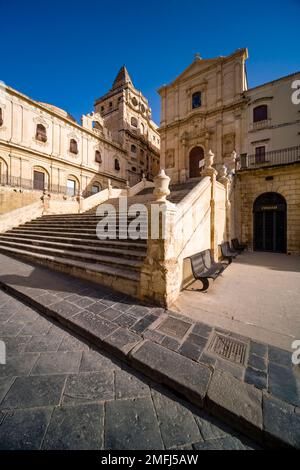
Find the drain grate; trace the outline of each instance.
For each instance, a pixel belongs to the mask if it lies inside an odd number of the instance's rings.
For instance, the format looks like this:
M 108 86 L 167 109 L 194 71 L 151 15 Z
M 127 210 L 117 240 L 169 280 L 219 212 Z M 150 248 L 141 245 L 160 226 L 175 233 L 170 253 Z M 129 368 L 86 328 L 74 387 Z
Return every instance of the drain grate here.
M 222 335 L 218 333 L 214 333 L 214 335 L 208 347 L 208 350 L 221 357 L 225 359 L 238 364 L 245 365 L 245 361 L 247 349 L 247 345 L 246 344 L 231 338 Z

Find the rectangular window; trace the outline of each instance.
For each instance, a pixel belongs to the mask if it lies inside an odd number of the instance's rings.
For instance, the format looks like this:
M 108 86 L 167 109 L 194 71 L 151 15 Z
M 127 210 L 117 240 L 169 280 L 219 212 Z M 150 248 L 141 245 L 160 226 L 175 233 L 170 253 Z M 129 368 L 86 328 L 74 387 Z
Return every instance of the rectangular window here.
M 265 158 L 265 146 L 255 147 L 255 163 L 264 163 L 266 161 Z

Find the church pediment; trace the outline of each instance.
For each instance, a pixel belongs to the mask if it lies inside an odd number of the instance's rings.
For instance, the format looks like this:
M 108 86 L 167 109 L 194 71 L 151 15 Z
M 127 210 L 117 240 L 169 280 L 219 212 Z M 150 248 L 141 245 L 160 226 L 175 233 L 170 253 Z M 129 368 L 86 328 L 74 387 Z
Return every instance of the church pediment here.
M 213 65 L 218 65 L 222 60 L 222 58 L 208 59 L 203 59 L 197 58 L 172 82 L 172 85 L 186 80 L 194 75 L 201 73 L 203 71 L 209 67 Z

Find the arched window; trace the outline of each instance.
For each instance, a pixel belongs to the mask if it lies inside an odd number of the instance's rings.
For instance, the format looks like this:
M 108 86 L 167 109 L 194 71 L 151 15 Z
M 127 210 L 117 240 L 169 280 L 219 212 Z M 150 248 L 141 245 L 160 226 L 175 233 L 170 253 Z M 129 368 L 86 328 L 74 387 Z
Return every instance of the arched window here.
M 138 126 L 138 122 L 136 118 L 135 117 L 131 117 L 131 126 L 135 127 L 136 129 Z
M 267 105 L 262 105 L 255 107 L 253 110 L 253 123 L 263 121 L 268 119 L 268 109 Z
M 78 148 L 77 141 L 74 139 L 70 139 L 70 146 L 69 151 L 74 154 L 78 154 Z
M 131 146 L 131 151 L 132 153 L 136 153 L 137 152 L 137 148 L 133 143 Z
M 1 107 L 0 109 L 0 126 L 4 125 L 3 124 L 3 112 Z
M 120 169 L 119 159 L 118 161 L 117 157 L 114 161 L 114 166 L 116 171 L 119 171 Z
M 41 124 L 37 124 L 36 129 L 36 140 L 40 141 L 41 142 L 47 142 L 47 135 L 45 126 Z
M 95 153 L 95 160 L 96 162 L 101 164 L 102 163 L 102 159 L 101 154 L 99 150 L 96 150 Z
M 194 93 L 193 92 L 192 99 L 192 109 L 195 109 L 201 107 L 201 92 L 199 91 Z

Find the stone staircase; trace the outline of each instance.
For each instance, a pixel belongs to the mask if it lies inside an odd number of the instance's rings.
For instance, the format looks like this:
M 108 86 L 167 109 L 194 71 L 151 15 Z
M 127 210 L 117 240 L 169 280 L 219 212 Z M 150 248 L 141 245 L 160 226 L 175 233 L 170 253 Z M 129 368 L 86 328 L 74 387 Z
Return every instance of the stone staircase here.
M 38 218 L 0 234 L 0 251 L 6 254 L 24 258 L 47 266 L 51 268 L 83 278 L 104 284 L 132 295 L 137 295 L 140 276 L 140 270 L 147 253 L 147 239 L 136 240 L 119 238 L 119 222 L 126 214 L 118 212 L 119 198 L 107 200 L 104 204 L 112 204 L 116 209 L 117 216 L 116 233 L 116 239 L 101 240 L 97 237 L 96 228 L 98 223 L 102 220 L 102 216 L 97 215 L 97 207 L 81 214 L 46 215 Z M 168 199 L 177 204 L 192 188 L 195 184 L 179 185 L 174 186 Z M 138 194 L 127 199 L 128 206 L 139 203 L 147 205 L 153 200 L 153 188 L 149 191 L 145 190 Z M 136 216 L 128 217 L 128 225 Z

